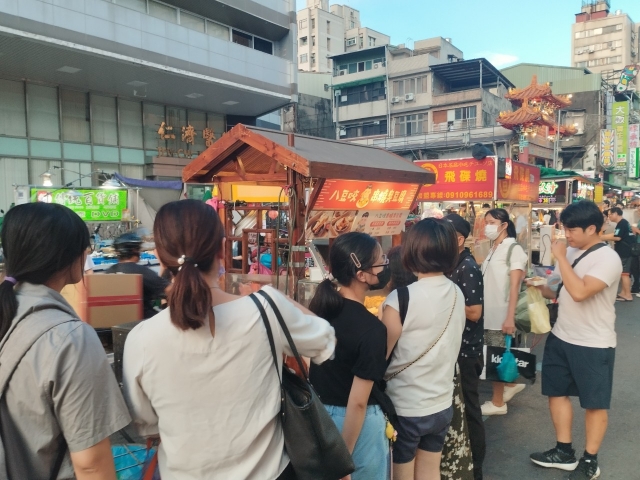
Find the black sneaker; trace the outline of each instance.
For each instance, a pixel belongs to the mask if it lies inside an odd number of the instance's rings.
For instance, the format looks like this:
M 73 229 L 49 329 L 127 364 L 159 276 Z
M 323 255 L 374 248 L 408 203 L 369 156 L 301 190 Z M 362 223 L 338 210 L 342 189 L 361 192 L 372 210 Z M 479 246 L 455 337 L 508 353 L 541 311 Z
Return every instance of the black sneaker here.
M 547 468 L 554 468 L 569 471 L 575 470 L 579 463 L 576 458 L 574 449 L 569 453 L 568 453 L 556 447 L 547 451 L 538 453 L 534 453 L 530 455 L 531 461 L 537 465 Z
M 567 480 L 594 480 L 600 477 L 601 472 L 596 460 L 587 460 L 582 456 L 577 467 L 569 476 Z

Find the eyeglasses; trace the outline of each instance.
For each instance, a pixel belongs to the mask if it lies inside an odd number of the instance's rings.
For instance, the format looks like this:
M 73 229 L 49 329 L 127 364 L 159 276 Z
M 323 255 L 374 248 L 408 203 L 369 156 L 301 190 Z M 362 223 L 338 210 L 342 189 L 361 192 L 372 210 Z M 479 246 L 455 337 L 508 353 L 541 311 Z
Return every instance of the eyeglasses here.
M 389 264 L 389 260 L 386 255 L 383 254 L 382 257 L 382 263 L 380 264 L 372 265 L 371 268 L 381 267 L 388 266 Z

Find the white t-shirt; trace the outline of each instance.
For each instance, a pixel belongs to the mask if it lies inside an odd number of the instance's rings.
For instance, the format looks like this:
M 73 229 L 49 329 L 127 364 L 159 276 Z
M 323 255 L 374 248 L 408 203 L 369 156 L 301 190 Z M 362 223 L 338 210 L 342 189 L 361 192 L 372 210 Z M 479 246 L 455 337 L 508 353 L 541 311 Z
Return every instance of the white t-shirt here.
M 393 374 L 415 360 L 434 344 L 443 331 L 451 313 L 456 295 L 457 297 L 451 320 L 442 337 L 429 353 L 402 372 L 388 381 L 387 391 L 399 416 L 422 417 L 448 409 L 452 404 L 455 366 L 459 353 L 466 320 L 465 313 L 465 299 L 460 289 L 450 280 L 443 275 L 424 278 L 408 286 L 409 294 L 408 310 L 402 332 L 391 358 L 386 376 Z M 386 299 L 383 308 L 387 306 L 399 311 L 398 293 L 394 290 Z
M 215 323 L 215 336 L 211 335 L 208 323 L 196 330 L 181 331 L 170 322 L 169 308 L 136 326 L 128 336 L 125 346 L 123 366 L 124 396 L 136 425 L 143 437 L 160 433 L 159 462 L 162 480 L 193 480 L 207 478 L 258 480 L 275 479 L 290 462 L 284 451 L 284 439 L 279 419 L 280 401 L 280 387 L 263 321 L 253 301 L 246 296 L 236 300 L 214 307 Z M 330 358 L 335 348 L 335 330 L 323 319 L 303 314 L 280 293 L 271 287 L 263 287 L 280 309 L 300 354 L 311 358 L 314 363 L 321 363 Z M 262 297 L 258 296 L 269 316 L 274 335 L 279 364 L 282 369 L 282 353 L 292 354 L 272 309 Z
M 604 290 L 581 302 L 575 302 L 564 286 L 560 292 L 558 319 L 552 331 L 555 336 L 564 341 L 575 345 L 598 348 L 615 348 L 617 342 L 615 328 L 616 313 L 615 306 L 617 292 L 622 270 L 622 265 L 619 255 L 611 248 L 605 247 L 597 250 L 584 257 L 576 266 L 574 270 L 578 277 L 582 278 L 587 275 L 603 281 L 607 286 Z M 567 253 L 567 259 L 571 265 L 584 251 L 569 247 Z M 559 267 L 555 270 L 560 274 Z
M 510 237 L 504 239 L 493 252 L 489 254 L 481 266 L 484 280 L 484 327 L 488 330 L 501 330 L 507 315 L 509 298 L 510 278 L 507 264 L 508 248 L 517 241 Z M 519 270 L 526 271 L 528 258 L 522 247 L 518 244 L 512 250 L 510 261 L 510 271 Z
M 84 271 L 93 270 L 93 269 L 95 266 L 91 256 L 87 254 L 84 267 Z

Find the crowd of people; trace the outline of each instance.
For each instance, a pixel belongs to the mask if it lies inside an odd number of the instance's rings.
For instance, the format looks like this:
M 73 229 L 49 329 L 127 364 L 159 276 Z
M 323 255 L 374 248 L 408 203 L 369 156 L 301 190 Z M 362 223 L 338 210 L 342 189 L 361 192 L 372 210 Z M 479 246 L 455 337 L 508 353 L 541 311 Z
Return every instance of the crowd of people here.
M 0 288 L 0 476 L 15 479 L 116 479 L 109 437 L 133 421 L 142 437 L 159 439 L 158 466 L 163 480 L 215 478 L 270 480 L 297 478 L 284 446 L 280 417 L 282 393 L 263 319 L 255 301 L 270 313 L 273 306 L 258 294 L 255 299 L 226 293 L 219 287 L 225 252 L 224 230 L 216 211 L 201 201 L 187 200 L 165 204 L 156 215 L 154 230 L 157 255 L 172 284 L 154 283 L 155 295 L 166 294 L 168 307 L 134 328 L 125 344 L 122 394 L 94 330 L 80 319 L 60 294 L 63 287 L 83 280 L 89 236 L 83 221 L 65 206 L 43 203 L 20 205 L 7 212 L 1 233 L 6 260 L 6 276 Z M 331 276 L 322 282 L 307 309 L 269 286 L 263 289 L 282 316 L 299 353 L 310 360 L 309 379 L 341 434 L 355 466 L 348 480 L 425 479 L 481 479 L 486 447 L 483 415 L 505 415 L 508 403 L 525 385 L 494 382 L 492 399 L 481 406 L 478 392 L 483 363 L 483 345 L 505 347 L 505 337 L 515 335 L 515 308 L 527 268 L 527 256 L 516 240 L 516 229 L 506 210 L 493 208 L 485 214 L 485 234 L 492 242 L 491 252 L 480 266 L 465 245 L 472 228 L 460 215 L 424 219 L 408 230 L 402 245 L 385 254 L 376 239 L 364 233 L 347 233 L 334 240 L 327 260 Z M 602 248 L 604 216 L 594 203 L 585 201 L 568 206 L 560 216 L 569 246 L 558 240 L 551 245 L 563 282 L 557 291 L 539 286 L 545 297 L 559 300 L 558 320 L 546 342 L 542 370 L 542 394 L 547 396 L 558 443 L 551 450 L 530 455 L 534 464 L 569 471 L 571 480 L 596 479 L 600 473 L 597 455 L 606 430 L 615 355 L 615 301 L 632 295 L 625 250 Z M 572 444 L 572 396 L 577 396 L 586 412 L 587 439 L 584 454 L 578 458 Z M 127 237 L 116 271 L 129 272 L 135 263 L 137 239 Z M 389 292 L 377 317 L 363 306 L 367 291 L 385 289 Z M 293 354 L 280 325 L 274 320 L 276 359 Z M 608 216 L 618 224 L 611 241 L 627 243 L 627 228 L 614 206 Z

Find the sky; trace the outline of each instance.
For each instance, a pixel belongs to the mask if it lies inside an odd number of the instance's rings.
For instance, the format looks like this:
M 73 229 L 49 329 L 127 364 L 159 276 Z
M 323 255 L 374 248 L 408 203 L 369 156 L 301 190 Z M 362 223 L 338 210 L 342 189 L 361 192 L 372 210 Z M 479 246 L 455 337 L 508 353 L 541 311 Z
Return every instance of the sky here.
M 582 0 L 530 0 L 526 1 L 496 0 L 330 0 L 331 4 L 345 4 L 360 11 L 362 26 L 374 29 L 391 37 L 391 44 L 396 45 L 403 43 L 410 47 L 414 41 L 438 36 L 451 38 L 453 45 L 463 51 L 465 59 L 484 57 L 499 68 L 521 63 L 534 63 L 563 66 L 571 66 L 571 24 L 575 22 L 575 14 L 580 12 Z M 630 15 L 633 21 L 640 22 L 640 0 L 611 0 L 611 11 L 620 10 Z M 306 7 L 306 0 L 296 0 L 298 10 Z

